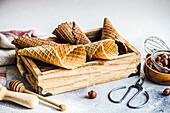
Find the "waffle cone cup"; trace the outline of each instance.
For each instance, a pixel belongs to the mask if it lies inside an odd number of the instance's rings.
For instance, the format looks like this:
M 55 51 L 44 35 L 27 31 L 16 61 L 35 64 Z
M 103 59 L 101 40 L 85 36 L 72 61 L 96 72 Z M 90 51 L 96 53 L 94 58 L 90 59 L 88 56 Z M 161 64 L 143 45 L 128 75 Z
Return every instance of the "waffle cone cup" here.
M 47 63 L 51 64 L 68 69 L 73 69 L 83 65 L 85 63 L 86 59 L 86 54 L 85 49 L 83 45 L 65 45 L 55 46 L 53 47 L 48 45 L 45 45 L 41 46 L 33 47 L 21 49 L 18 51 L 18 55 L 21 55 L 30 57 Z
M 101 39 L 103 40 L 106 39 L 114 39 L 115 40 L 117 45 L 122 49 L 118 51 L 120 52 L 118 53 L 124 54 L 128 52 L 128 50 L 120 35 L 119 35 L 109 20 L 110 19 L 105 18 L 104 21 L 104 25 L 103 26 Z
M 92 44 L 86 44 L 85 47 L 87 55 L 89 59 L 93 58 L 102 59 L 112 59 L 120 53 L 118 53 L 118 49 L 117 45 L 116 45 L 114 40 L 110 39 L 105 39 L 107 40 L 103 40 L 91 43 Z
M 17 45 L 15 46 L 24 48 L 29 47 L 34 47 L 44 45 L 48 45 L 55 46 L 60 44 L 53 42 L 55 41 L 51 41 L 43 39 L 42 39 L 31 37 L 17 37 L 19 38 L 15 38 L 12 42 L 12 44 Z
M 61 39 L 65 40 L 67 42 L 75 45 L 82 44 L 88 44 L 92 42 L 89 40 L 89 39 L 77 25 L 75 22 L 71 23 L 68 23 L 67 22 L 60 24 L 53 32 L 53 34 L 60 38 Z

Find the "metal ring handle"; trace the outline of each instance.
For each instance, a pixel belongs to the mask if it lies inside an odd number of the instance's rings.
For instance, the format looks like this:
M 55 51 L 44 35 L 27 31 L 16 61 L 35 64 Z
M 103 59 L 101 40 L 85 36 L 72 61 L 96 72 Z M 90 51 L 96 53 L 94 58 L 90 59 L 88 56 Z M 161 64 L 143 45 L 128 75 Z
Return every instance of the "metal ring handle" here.
M 148 94 L 146 90 L 144 94 L 146 98 L 145 104 L 144 102 L 142 105 L 138 106 L 134 106 L 130 105 L 130 102 L 143 90 L 139 90 L 128 102 L 127 105 L 128 107 L 136 109 L 144 107 L 149 101 L 149 94 Z
M 118 87 L 111 90 L 108 95 L 108 99 L 112 102 L 117 103 L 121 103 L 125 98 L 128 94 L 130 90 L 130 86 L 129 88 L 125 94 L 122 98 L 121 100 L 117 101 L 113 100 L 110 95 L 111 95 L 111 93 L 117 90 L 123 89 L 127 87 L 125 86 L 120 86 L 122 87 Z

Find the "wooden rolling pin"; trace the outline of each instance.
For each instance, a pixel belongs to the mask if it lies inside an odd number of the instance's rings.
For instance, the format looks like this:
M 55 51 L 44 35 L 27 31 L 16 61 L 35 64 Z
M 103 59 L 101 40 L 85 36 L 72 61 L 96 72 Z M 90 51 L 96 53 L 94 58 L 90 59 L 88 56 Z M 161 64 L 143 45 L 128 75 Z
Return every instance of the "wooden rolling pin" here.
M 39 103 L 39 99 L 34 95 L 22 93 L 10 91 L 7 90 L 5 86 L 4 88 L 1 84 L 0 87 L 0 101 L 4 100 L 5 99 L 9 100 L 16 103 L 29 108 L 35 108 Z
M 59 104 L 47 99 L 48 98 L 46 98 L 42 96 L 32 92 L 26 89 L 25 88 L 24 84 L 20 81 L 16 80 L 14 80 L 10 82 L 9 85 L 11 91 L 22 92 L 23 92 L 35 95 L 36 96 L 40 99 L 51 104 L 56 106 L 60 108 L 61 111 L 65 111 L 66 110 L 66 106 L 63 104 Z

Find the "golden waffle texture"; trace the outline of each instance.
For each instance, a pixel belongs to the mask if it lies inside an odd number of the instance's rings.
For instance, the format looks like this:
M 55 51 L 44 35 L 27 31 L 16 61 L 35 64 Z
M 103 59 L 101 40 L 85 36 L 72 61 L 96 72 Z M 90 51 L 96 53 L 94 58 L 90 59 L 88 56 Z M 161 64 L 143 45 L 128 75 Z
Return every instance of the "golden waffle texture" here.
M 103 40 L 106 39 L 113 39 L 117 42 L 115 43 L 118 43 L 118 46 L 122 46 L 118 49 L 123 49 L 119 51 L 122 53 L 127 53 L 128 51 L 127 47 L 126 46 L 123 42 L 122 38 L 121 37 L 117 32 L 109 20 L 110 19 L 105 18 L 104 21 L 104 25 L 103 26 L 101 39 Z
M 119 54 L 118 52 L 118 48 L 113 39 L 106 39 L 104 40 L 103 40 L 91 43 L 92 44 L 86 44 L 85 47 L 87 55 L 89 59 L 93 58 L 102 59 L 112 59 Z
M 53 42 L 55 41 L 44 40 L 46 39 L 41 39 L 33 37 L 17 37 L 19 38 L 15 38 L 12 42 L 12 44 L 17 45 L 15 46 L 24 48 L 29 47 L 34 47 L 44 45 L 48 45 L 55 46 L 60 44 Z
M 88 44 L 92 42 L 89 40 L 89 39 L 77 25 L 75 22 L 71 23 L 72 22 L 68 23 L 67 22 L 60 24 L 53 32 L 54 35 L 56 35 L 56 37 L 60 38 L 68 42 L 69 43 L 76 45 L 81 44 Z
M 73 69 L 83 65 L 85 63 L 86 59 L 86 53 L 85 49 L 83 45 L 67 45 L 63 44 L 65 45 L 55 46 L 46 45 L 40 46 L 27 48 L 21 49 L 18 51 L 18 55 L 21 55 L 31 57 L 38 60 L 51 64 L 68 69 Z

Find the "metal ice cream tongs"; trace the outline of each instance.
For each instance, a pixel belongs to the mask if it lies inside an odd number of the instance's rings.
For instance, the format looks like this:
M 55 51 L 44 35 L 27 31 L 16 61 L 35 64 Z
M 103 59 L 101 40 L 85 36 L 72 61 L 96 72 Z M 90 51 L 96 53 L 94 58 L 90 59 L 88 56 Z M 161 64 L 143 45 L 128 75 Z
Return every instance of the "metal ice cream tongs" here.
M 146 90 L 144 93 L 145 97 L 146 97 L 146 101 L 141 105 L 137 106 L 130 105 L 130 102 L 135 99 L 135 98 L 143 89 L 142 85 L 145 79 L 145 77 L 140 77 L 140 78 L 136 83 L 135 85 L 131 85 L 128 89 L 124 96 L 123 96 L 121 100 L 117 101 L 113 100 L 111 97 L 111 93 L 117 90 L 126 88 L 126 86 L 124 86 L 116 88 L 113 89 L 109 92 L 108 97 L 111 102 L 117 103 L 121 103 L 125 98 L 128 94 L 132 88 L 134 88 L 138 89 L 137 93 L 135 93 L 131 99 L 127 102 L 127 106 L 131 108 L 139 108 L 143 107 L 148 103 L 149 99 L 149 95 Z

